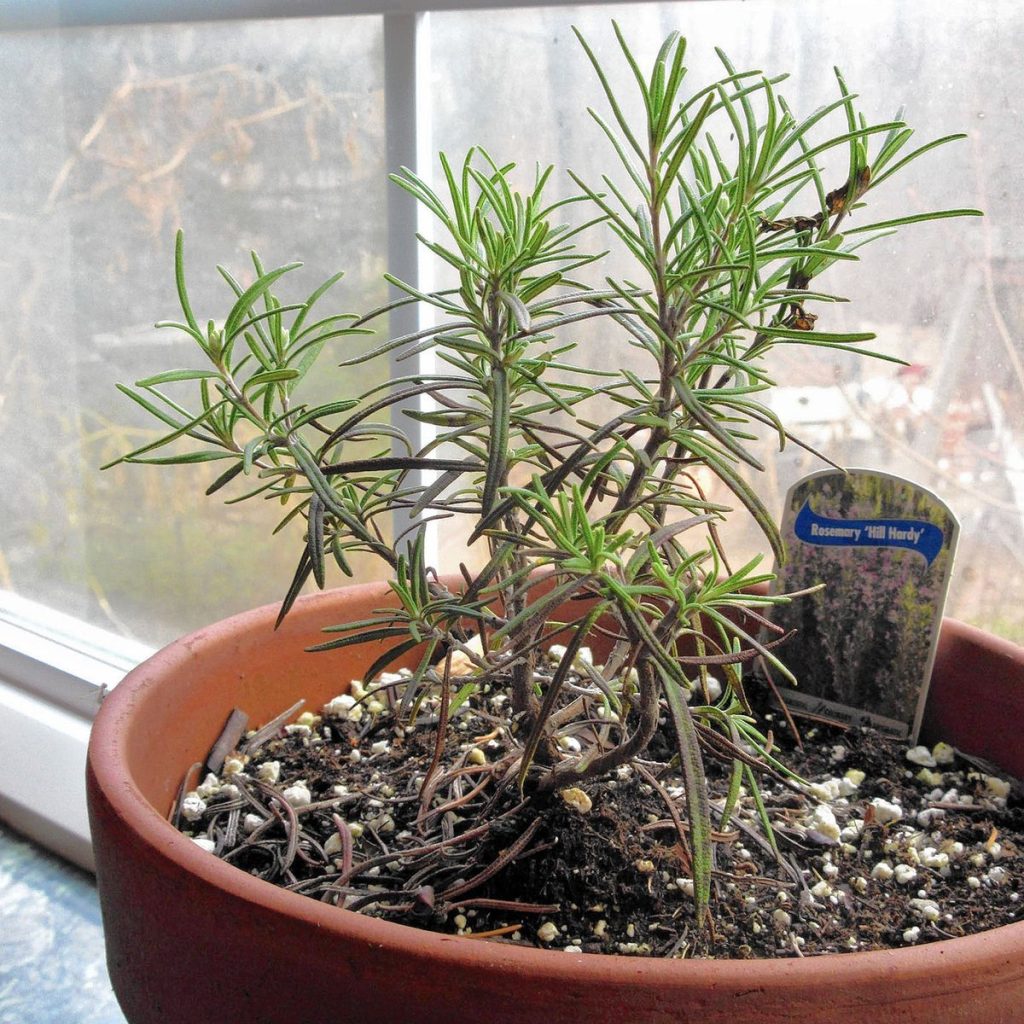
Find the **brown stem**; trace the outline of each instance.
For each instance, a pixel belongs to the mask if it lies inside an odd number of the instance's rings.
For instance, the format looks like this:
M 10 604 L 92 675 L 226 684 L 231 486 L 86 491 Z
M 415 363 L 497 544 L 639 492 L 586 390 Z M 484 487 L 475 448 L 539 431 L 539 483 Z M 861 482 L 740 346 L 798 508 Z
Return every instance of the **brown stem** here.
M 432 759 L 420 786 L 421 806 L 419 814 L 419 822 L 421 830 L 426 817 L 428 804 L 433 791 L 431 782 L 440 765 L 446 741 L 449 716 L 451 669 L 452 652 L 450 648 L 444 662 L 438 721 L 436 728 L 434 749 Z
M 503 911 L 512 913 L 537 914 L 548 914 L 557 913 L 562 907 L 558 904 L 539 904 L 523 903 L 512 900 L 506 900 L 487 898 L 476 898 L 467 900 L 460 900 L 458 906 L 467 909 L 473 908 Z
M 658 793 L 667 808 L 679 839 L 680 849 L 685 855 L 687 870 L 692 871 L 692 850 L 690 846 L 688 834 L 675 803 L 655 775 L 643 765 L 638 762 L 634 762 L 634 767 Z
M 351 870 L 353 858 L 353 845 L 351 832 L 346 821 L 336 814 L 332 814 L 332 819 L 342 846 L 342 856 L 341 873 L 346 876 Z
M 492 773 L 488 772 L 469 792 L 444 804 L 429 810 L 423 819 L 423 824 L 440 815 L 461 806 L 469 802 L 483 791 L 492 780 Z
M 649 661 L 645 660 L 638 663 L 637 667 L 640 679 L 639 692 L 640 718 L 636 728 L 627 739 L 609 750 L 599 754 L 581 766 L 579 761 L 565 762 L 557 766 L 541 779 L 538 787 L 541 792 L 554 792 L 574 782 L 582 782 L 603 775 L 628 762 L 644 751 L 657 731 L 659 706 L 657 680 L 653 666 Z
M 515 859 L 526 847 L 532 839 L 542 824 L 542 819 L 535 818 L 516 841 L 499 855 L 495 861 L 482 871 L 465 882 L 453 887 L 442 894 L 442 898 L 446 901 L 451 902 L 482 885 Z

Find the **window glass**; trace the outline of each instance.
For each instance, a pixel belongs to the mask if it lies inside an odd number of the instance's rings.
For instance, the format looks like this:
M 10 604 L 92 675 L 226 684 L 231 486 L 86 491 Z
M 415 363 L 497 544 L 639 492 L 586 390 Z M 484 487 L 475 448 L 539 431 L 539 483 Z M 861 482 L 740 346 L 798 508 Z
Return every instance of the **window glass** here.
M 830 2 L 721 2 L 437 14 L 432 17 L 434 140 L 458 160 L 470 144 L 483 144 L 499 163 L 516 157 L 530 177 L 534 161 L 556 164 L 555 188 L 568 191 L 567 167 L 598 187 L 602 171 L 620 175 L 613 152 L 584 108 L 606 109 L 594 76 L 571 31 L 581 27 L 621 92 L 628 92 L 628 75 L 607 22 L 616 17 L 646 69 L 665 34 L 676 29 L 689 38 L 690 82 L 702 86 L 722 73 L 714 47 L 722 46 L 736 66 L 792 75 L 780 88 L 798 115 L 807 114 L 838 96 L 833 66 L 839 66 L 870 118 L 886 121 L 902 106 L 919 142 L 963 130 L 969 139 L 931 153 L 872 196 L 871 220 L 947 207 L 981 207 L 988 216 L 915 225 L 873 244 L 864 263 L 834 266 L 826 290 L 851 298 L 851 304 L 818 308 L 820 329 L 877 331 L 878 347 L 909 362 L 909 367 L 802 349 L 774 352 L 768 369 L 783 385 L 773 402 L 804 439 L 829 451 L 840 463 L 901 473 L 935 490 L 956 509 L 963 526 L 949 612 L 1024 642 L 1024 305 L 1024 229 L 1016 183 L 1024 130 L 1019 104 L 1024 8 L 1012 0 L 995 0 L 982 6 L 966 0 L 909 0 L 860 3 L 855 10 Z M 824 464 L 791 445 L 766 476 L 754 479 L 777 511 L 790 483 Z M 594 365 L 639 367 L 637 352 L 597 329 L 580 333 L 582 359 Z M 760 535 L 738 514 L 725 539 L 750 552 L 761 549 Z M 844 184 L 846 153 L 841 150 L 824 163 L 826 184 Z M 461 538 L 443 526 L 446 549 L 461 553 Z M 624 266 L 601 270 L 629 275 Z
M 0 118 L 6 142 L 0 173 L 0 306 L 0 466 L 0 587 L 154 644 L 239 609 L 281 598 L 299 554 L 301 537 L 271 538 L 278 511 L 260 500 L 226 509 L 201 493 L 219 465 L 168 469 L 124 465 L 99 474 L 98 466 L 155 436 L 154 422 L 113 389 L 163 369 L 198 365 L 184 334 L 152 327 L 156 320 L 180 318 L 174 286 L 173 239 L 179 225 L 186 234 L 186 266 L 193 306 L 200 321 L 224 318 L 233 299 L 214 267 L 223 263 L 240 281 L 252 280 L 251 248 L 270 266 L 303 259 L 306 266 L 283 279 L 279 293 L 287 301 L 301 301 L 331 272 L 347 271 L 323 312 L 371 308 L 382 301 L 387 187 L 383 163 L 383 62 L 380 18 L 228 22 L 15 33 L 0 37 Z

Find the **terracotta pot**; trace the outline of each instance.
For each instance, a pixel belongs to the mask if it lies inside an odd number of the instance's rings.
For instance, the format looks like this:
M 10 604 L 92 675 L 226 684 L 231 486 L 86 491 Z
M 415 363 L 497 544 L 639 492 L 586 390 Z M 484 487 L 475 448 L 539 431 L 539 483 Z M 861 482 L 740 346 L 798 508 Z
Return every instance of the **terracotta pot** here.
M 303 652 L 325 624 L 359 618 L 383 603 L 381 587 L 369 585 L 303 599 L 277 634 L 271 629 L 277 608 L 264 608 L 229 619 L 172 644 L 130 674 L 105 701 L 92 733 L 88 770 L 89 805 L 110 973 L 125 1015 L 132 1024 L 339 1022 L 376 1024 L 540 1022 L 544 1024 L 814 1022 L 930 1024 L 1024 1022 L 1024 922 L 967 938 L 896 950 L 778 961 L 668 961 L 542 951 L 439 935 L 365 918 L 277 888 L 217 860 L 177 832 L 164 818 L 187 765 L 204 757 L 234 705 L 247 709 L 254 721 L 268 719 L 302 695 L 312 705 L 334 696 L 374 658 L 377 648 L 312 655 Z M 954 621 L 945 622 L 925 729 L 1023 776 L 1024 650 Z

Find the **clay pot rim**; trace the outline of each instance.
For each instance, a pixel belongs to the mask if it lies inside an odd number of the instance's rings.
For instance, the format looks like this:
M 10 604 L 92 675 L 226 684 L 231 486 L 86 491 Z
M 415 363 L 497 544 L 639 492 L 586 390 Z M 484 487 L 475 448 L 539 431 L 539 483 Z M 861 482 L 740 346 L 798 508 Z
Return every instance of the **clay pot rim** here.
M 773 988 L 778 984 L 790 985 L 819 974 L 826 963 L 837 996 L 847 984 L 881 973 L 904 978 L 933 979 L 938 990 L 949 962 L 1007 960 L 1024 957 L 1024 921 L 973 935 L 908 947 L 788 959 L 667 960 L 610 954 L 567 954 L 563 950 L 513 946 L 424 931 L 334 908 L 249 875 L 209 854 L 175 829 L 143 794 L 125 768 L 123 724 L 129 722 L 137 704 L 208 641 L 213 630 L 234 632 L 272 628 L 279 606 L 274 604 L 242 612 L 172 642 L 131 671 L 104 699 L 104 711 L 92 729 L 88 755 L 89 769 L 115 814 L 128 824 L 139 842 L 217 890 L 234 894 L 240 900 L 305 923 L 323 933 L 349 936 L 378 948 L 386 947 L 399 957 L 428 957 L 443 965 L 477 961 L 497 970 L 512 968 L 539 976 L 571 976 L 580 983 L 598 977 L 632 986 L 649 982 L 663 985 L 673 977 L 686 984 L 699 974 L 712 985 Z M 969 643 L 982 643 L 1009 657 L 1020 658 L 1020 647 L 959 620 L 946 618 L 942 629 L 960 633 Z M 385 592 L 384 584 L 366 583 L 300 597 L 296 610 L 332 605 L 341 591 Z

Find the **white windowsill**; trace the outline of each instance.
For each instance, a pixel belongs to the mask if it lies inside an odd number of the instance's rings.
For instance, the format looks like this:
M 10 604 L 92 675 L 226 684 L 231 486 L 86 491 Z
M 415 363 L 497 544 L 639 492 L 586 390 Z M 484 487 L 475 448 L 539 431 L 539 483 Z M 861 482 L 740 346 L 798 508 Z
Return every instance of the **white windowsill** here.
M 128 670 L 151 653 L 151 649 L 14 595 L 0 593 L 0 817 L 25 835 L 89 871 L 93 865 L 85 803 L 85 760 L 90 727 L 105 688 L 113 688 Z

